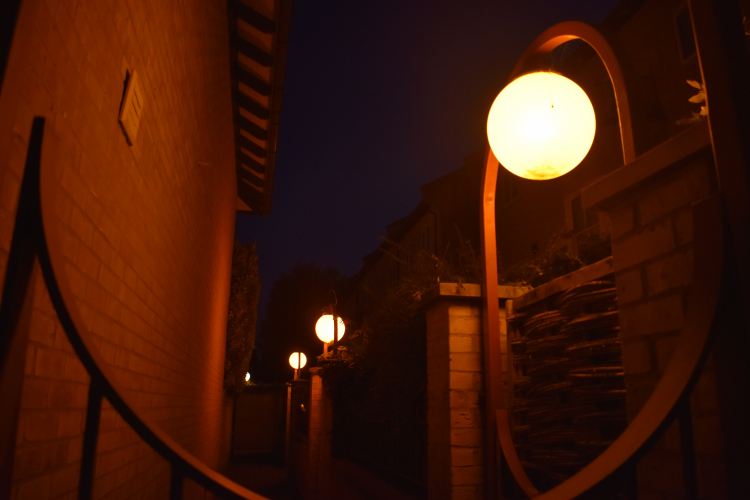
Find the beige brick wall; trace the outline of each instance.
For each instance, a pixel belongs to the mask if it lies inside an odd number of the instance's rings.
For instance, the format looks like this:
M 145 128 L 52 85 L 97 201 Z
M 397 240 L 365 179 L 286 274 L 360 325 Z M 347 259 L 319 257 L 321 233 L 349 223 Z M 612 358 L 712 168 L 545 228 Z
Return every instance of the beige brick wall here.
M 439 298 L 427 311 L 428 413 L 428 493 L 430 498 L 441 499 L 478 499 L 484 496 L 484 425 L 479 403 L 483 382 L 482 337 L 479 301 L 463 298 L 448 298 Z
M 88 330 L 92 332 L 102 355 L 141 409 L 187 449 L 214 467 L 221 464 L 222 439 L 226 439 L 222 385 L 225 326 L 231 261 L 236 193 L 234 173 L 226 8 L 224 0 L 172 2 L 89 0 L 24 0 L 0 101 L 0 274 L 4 278 L 27 145 L 33 116 L 45 116 L 47 133 L 59 137 L 60 157 L 44 159 L 57 165 L 60 175 L 56 203 L 67 265 L 65 270 Z M 38 282 L 27 358 L 14 478 L 13 498 L 67 498 L 75 494 L 80 460 L 88 378 L 61 330 L 42 284 Z M 96 465 L 96 498 L 155 497 L 167 491 L 169 467 L 148 449 L 105 402 Z M 144 93 L 143 116 L 135 145 L 128 146 L 117 120 L 126 70 L 137 70 Z

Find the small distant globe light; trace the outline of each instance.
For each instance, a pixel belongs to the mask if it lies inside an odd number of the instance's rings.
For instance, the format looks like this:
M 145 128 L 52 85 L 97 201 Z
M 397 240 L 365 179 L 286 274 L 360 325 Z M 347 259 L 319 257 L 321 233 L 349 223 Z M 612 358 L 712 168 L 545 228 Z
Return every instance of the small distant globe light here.
M 487 129 L 489 144 L 495 156 L 503 167 L 519 177 L 536 180 L 552 179 L 566 174 L 578 165 L 588 153 L 593 142 L 596 126 L 594 110 L 586 93 L 574 82 L 558 74 L 547 72 L 536 72 L 519 77 L 506 86 L 495 99 L 488 116 Z
M 327 314 L 320 317 L 316 324 L 315 329 L 317 335 L 320 340 L 324 342 L 331 342 L 334 340 L 333 315 Z M 339 340 L 343 338 L 345 330 L 345 325 L 342 318 L 338 316 L 338 338 Z
M 248 382 L 249 382 L 249 381 L 251 377 L 250 373 L 248 371 L 245 376 L 245 381 Z
M 295 370 L 303 368 L 306 364 L 307 359 L 304 353 L 295 352 L 290 355 L 289 362 L 292 368 L 296 369 Z

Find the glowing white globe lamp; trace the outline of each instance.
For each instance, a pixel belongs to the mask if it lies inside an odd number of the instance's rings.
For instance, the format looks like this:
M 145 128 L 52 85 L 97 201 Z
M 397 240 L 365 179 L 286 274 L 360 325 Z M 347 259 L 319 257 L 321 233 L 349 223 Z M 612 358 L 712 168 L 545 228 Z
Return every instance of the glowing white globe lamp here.
M 559 74 L 548 72 L 536 72 L 521 76 L 506 86 L 495 99 L 488 116 L 487 130 L 490 147 L 501 165 L 515 175 L 528 179 L 541 180 L 556 178 L 569 172 L 581 162 L 588 152 L 594 139 L 596 124 L 593 107 L 587 95 L 577 84 Z
M 306 364 L 307 359 L 304 353 L 299 352 L 295 352 L 290 355 L 289 362 L 292 368 L 296 370 L 303 368 Z
M 294 380 L 299 380 L 299 370 L 305 366 L 307 359 L 304 353 L 299 352 L 295 352 L 290 355 L 289 362 L 291 367 L 295 369 L 295 373 Z
M 326 343 L 334 342 L 334 327 L 333 316 L 330 314 L 323 314 L 316 323 L 315 330 L 317 335 L 320 340 Z M 338 316 L 338 341 L 344 336 L 345 330 L 345 325 L 342 318 Z
M 245 376 L 245 382 L 247 383 L 249 382 L 251 377 L 249 372 L 247 372 Z

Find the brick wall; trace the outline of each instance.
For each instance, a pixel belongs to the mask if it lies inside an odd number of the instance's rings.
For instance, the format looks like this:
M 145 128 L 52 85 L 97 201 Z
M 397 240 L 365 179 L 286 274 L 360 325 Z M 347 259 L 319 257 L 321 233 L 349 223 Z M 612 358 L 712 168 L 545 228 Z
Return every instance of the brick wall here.
M 646 402 L 666 369 L 677 344 L 686 313 L 684 305 L 692 280 L 693 257 L 692 204 L 711 195 L 717 190 L 710 148 L 705 148 L 686 159 L 657 166 L 659 150 L 620 171 L 637 172 L 647 165 L 654 171 L 636 186 L 623 184 L 621 194 L 605 207 L 612 223 L 613 261 L 617 284 L 629 418 L 634 418 Z M 692 430 L 696 457 L 697 498 L 729 498 L 726 477 L 727 458 L 723 449 L 723 436 L 728 430 L 722 422 L 722 409 L 717 397 L 716 362 L 712 353 L 691 396 Z M 656 499 L 686 498 L 680 422 L 675 420 L 665 435 L 637 465 L 639 498 Z M 675 146 L 685 146 L 687 136 L 699 137 L 699 143 L 708 144 L 707 129 L 689 131 L 660 147 L 664 151 Z M 617 177 L 600 182 L 615 191 Z
M 141 409 L 186 448 L 213 467 L 221 464 L 222 439 L 227 439 L 222 386 L 225 326 L 230 273 L 236 196 L 232 134 L 226 7 L 224 0 L 167 2 L 93 0 L 23 1 L 0 103 L 0 277 L 4 277 L 27 146 L 33 116 L 47 117 L 46 133 L 58 136 L 61 155 L 43 160 L 60 168 L 59 192 L 55 194 L 67 262 L 66 271 L 88 330 L 92 332 L 102 354 Z M 75 495 L 81 451 L 88 378 L 61 330 L 42 283 L 37 284 L 27 357 L 14 477 L 13 498 L 68 498 Z M 95 492 L 96 498 L 156 496 L 167 491 L 169 467 L 142 443 L 105 401 L 97 456 Z M 128 146 L 117 120 L 126 71 L 137 70 L 144 93 L 143 116 L 135 145 Z
M 483 368 L 480 304 L 477 299 L 453 298 L 441 299 L 427 310 L 428 413 L 428 493 L 430 498 L 441 499 L 457 499 L 484 498 L 484 422 L 480 411 L 479 400 L 483 382 L 482 372 Z

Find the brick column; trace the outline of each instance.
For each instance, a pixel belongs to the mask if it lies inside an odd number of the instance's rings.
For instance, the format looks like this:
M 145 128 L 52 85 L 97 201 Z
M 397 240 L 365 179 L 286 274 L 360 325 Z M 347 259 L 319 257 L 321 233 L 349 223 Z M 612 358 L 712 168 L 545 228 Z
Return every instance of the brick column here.
M 308 438 L 308 471 L 306 483 L 303 487 L 303 497 L 307 500 L 315 500 L 327 497 L 327 487 L 330 475 L 331 431 L 331 408 L 330 399 L 324 390 L 323 383 L 320 373 L 322 369 L 318 367 L 310 369 L 309 429 Z
M 485 441 L 484 421 L 480 406 L 480 396 L 483 390 L 483 350 L 479 285 L 442 283 L 423 298 L 427 316 L 428 434 L 428 495 L 430 499 L 484 499 L 485 473 L 484 469 Z M 520 295 L 525 289 L 500 286 L 502 305 L 505 299 Z M 501 305 L 501 345 L 507 350 L 505 319 L 505 309 Z M 503 370 L 507 370 L 507 365 L 503 362 Z

